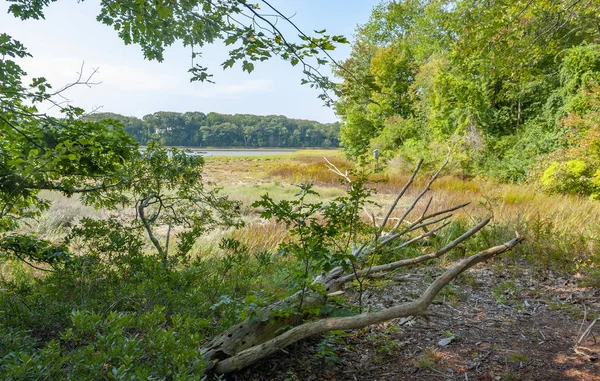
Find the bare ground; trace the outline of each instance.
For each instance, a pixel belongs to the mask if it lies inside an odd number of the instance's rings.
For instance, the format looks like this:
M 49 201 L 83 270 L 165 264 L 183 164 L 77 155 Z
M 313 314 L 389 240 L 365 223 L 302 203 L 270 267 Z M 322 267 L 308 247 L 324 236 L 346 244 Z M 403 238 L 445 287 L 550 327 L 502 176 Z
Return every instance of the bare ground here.
M 241 372 L 228 376 L 230 380 L 505 380 L 600 380 L 600 322 L 593 327 L 587 339 L 575 348 L 576 342 L 600 310 L 600 290 L 577 287 L 578 279 L 565 279 L 549 275 L 543 279 L 535 279 L 526 270 L 517 275 L 512 271 L 498 270 L 500 263 L 496 263 L 496 269 L 491 271 L 492 265 L 474 271 L 454 283 L 453 289 L 448 292 L 432 307 L 432 311 L 443 315 L 427 319 L 401 319 L 355 331 L 302 342 Z M 407 300 L 425 287 L 425 280 L 439 270 L 431 267 L 418 275 L 418 280 L 384 287 L 378 294 L 365 294 L 365 303 L 372 308 L 380 308 Z M 335 356 L 317 356 L 325 342 Z M 450 342 L 444 346 L 443 339 Z

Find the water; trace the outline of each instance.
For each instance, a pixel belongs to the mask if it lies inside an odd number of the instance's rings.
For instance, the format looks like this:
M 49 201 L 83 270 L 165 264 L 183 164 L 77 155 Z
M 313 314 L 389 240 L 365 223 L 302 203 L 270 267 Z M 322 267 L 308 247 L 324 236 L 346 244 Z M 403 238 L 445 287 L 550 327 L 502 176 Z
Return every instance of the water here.
M 288 154 L 294 153 L 299 150 L 293 149 L 191 149 L 192 152 L 197 155 L 208 156 L 263 156 L 267 155 Z

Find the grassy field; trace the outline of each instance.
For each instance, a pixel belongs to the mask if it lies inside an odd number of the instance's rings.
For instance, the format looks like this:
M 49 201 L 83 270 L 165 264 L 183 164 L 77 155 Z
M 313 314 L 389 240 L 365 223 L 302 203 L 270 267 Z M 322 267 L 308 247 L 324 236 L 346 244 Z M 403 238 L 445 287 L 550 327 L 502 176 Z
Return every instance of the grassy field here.
M 581 273 L 586 283 L 600 286 L 600 202 L 581 197 L 561 195 L 548 195 L 529 185 L 502 184 L 483 179 L 464 179 L 443 173 L 432 187 L 432 210 L 445 208 L 465 202 L 472 202 L 466 209 L 454 216 L 461 224 L 468 225 L 483 217 L 493 215 L 494 221 L 472 249 L 477 250 L 477 244 L 482 246 L 499 243 L 518 232 L 528 238 L 513 254 L 507 255 L 514 261 L 524 261 L 538 271 L 558 270 L 573 274 Z M 240 230 L 215 231 L 200 239 L 196 246 L 198 255 L 215 252 L 219 239 L 232 234 L 256 249 L 274 249 L 286 235 L 283 227 L 260 219 L 257 212 L 250 205 L 265 193 L 277 200 L 290 199 L 298 192 L 297 184 L 313 183 L 323 202 L 345 194 L 345 186 L 338 175 L 329 170 L 325 158 L 342 170 L 369 171 L 345 160 L 339 151 L 327 150 L 302 150 L 291 154 L 264 156 L 225 156 L 207 157 L 205 167 L 205 179 L 224 194 L 243 203 L 242 212 L 246 226 Z M 51 209 L 29 228 L 50 239 L 59 237 L 81 217 L 101 216 L 104 212 L 80 205 L 76 197 L 68 199 L 56 194 L 48 193 L 44 196 L 54 201 Z M 373 205 L 365 214 L 381 215 L 410 175 L 410 162 L 394 166 L 390 166 L 371 176 L 370 187 L 377 189 L 374 199 L 378 205 Z M 429 173 L 420 173 L 403 202 L 408 203 L 430 177 Z M 422 200 L 414 211 L 415 216 L 421 212 L 426 200 Z
M 517 232 L 527 237 L 526 242 L 511 256 L 523 259 L 540 270 L 551 269 L 571 272 L 584 271 L 589 282 L 600 285 L 596 269 L 600 263 L 600 224 L 600 203 L 583 197 L 544 194 L 538 189 L 530 185 L 503 184 L 483 179 L 464 179 L 451 175 L 441 175 L 432 188 L 432 208 L 440 209 L 465 202 L 471 202 L 470 206 L 455 217 L 466 225 L 481 217 L 494 215 L 494 221 L 486 233 L 490 240 L 499 242 Z M 268 193 L 276 199 L 291 197 L 296 193 L 295 185 L 313 182 L 325 200 L 341 194 L 344 187 L 338 176 L 327 168 L 324 156 L 342 170 L 353 169 L 359 172 L 365 168 L 357 168 L 338 153 L 304 151 L 293 155 L 253 158 L 212 158 L 206 161 L 206 176 L 223 188 L 226 194 L 248 205 L 263 193 Z M 395 195 L 409 177 L 410 164 L 404 163 L 400 169 L 391 166 L 373 175 L 369 186 L 377 190 L 375 198 L 380 207 L 373 207 L 371 213 L 381 214 L 383 208 L 390 203 Z M 405 201 L 408 202 L 429 179 L 429 174 L 423 173 L 418 176 Z M 419 214 L 425 204 L 425 200 L 415 209 L 415 214 Z

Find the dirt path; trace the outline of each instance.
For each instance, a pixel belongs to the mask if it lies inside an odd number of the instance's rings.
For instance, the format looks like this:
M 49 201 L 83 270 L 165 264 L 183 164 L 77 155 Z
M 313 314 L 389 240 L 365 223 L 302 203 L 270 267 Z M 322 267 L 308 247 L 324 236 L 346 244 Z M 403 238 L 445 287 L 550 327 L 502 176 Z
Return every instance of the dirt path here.
M 427 320 L 419 319 L 402 319 L 356 331 L 297 344 L 279 355 L 265 360 L 253 367 L 230 377 L 231 380 L 477 380 L 485 381 L 506 380 L 600 380 L 600 323 L 594 326 L 589 336 L 575 352 L 573 344 L 590 323 L 589 319 L 583 324 L 583 312 L 587 312 L 588 318 L 600 312 L 600 290 L 578 288 L 576 279 L 565 279 L 550 277 L 543 281 L 533 280 L 527 272 L 508 278 L 508 274 L 493 272 L 489 267 L 475 271 L 454 283 L 431 309 L 444 315 Z M 422 280 L 386 287 L 377 294 L 365 294 L 365 302 L 374 308 L 408 300 L 426 285 Z M 319 348 L 330 348 L 329 356 L 324 351 L 318 356 Z

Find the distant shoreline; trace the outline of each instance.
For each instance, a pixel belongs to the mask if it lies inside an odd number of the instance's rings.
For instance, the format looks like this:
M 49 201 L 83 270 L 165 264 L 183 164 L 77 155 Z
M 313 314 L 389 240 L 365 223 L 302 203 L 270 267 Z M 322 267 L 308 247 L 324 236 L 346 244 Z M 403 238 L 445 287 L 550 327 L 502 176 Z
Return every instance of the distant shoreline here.
M 167 148 L 177 148 L 183 151 L 188 151 L 190 155 L 209 157 L 222 156 L 224 157 L 229 156 L 244 157 L 242 156 L 255 157 L 266 156 L 289 155 L 297 154 L 320 155 L 330 155 L 341 151 L 338 149 L 297 149 L 291 148 L 287 149 L 283 148 L 255 148 L 251 149 L 243 148 L 216 148 L 168 146 Z M 148 146 L 140 146 L 139 149 L 142 152 L 146 150 Z
M 223 151 L 230 150 L 263 151 L 289 151 L 291 152 L 303 150 L 319 150 L 336 151 L 341 149 L 340 147 L 334 148 L 310 147 L 261 147 L 257 148 L 235 147 L 223 147 L 183 146 L 164 146 L 167 148 L 175 148 L 185 150 L 204 150 L 208 151 L 221 150 Z M 139 145 L 139 148 L 145 149 L 148 145 Z

